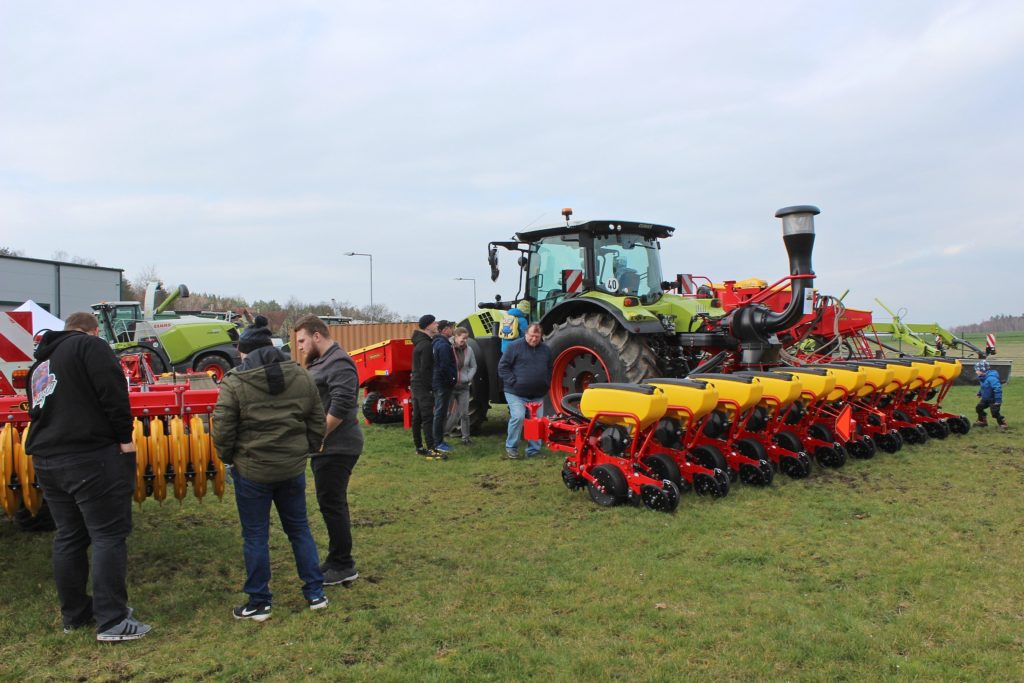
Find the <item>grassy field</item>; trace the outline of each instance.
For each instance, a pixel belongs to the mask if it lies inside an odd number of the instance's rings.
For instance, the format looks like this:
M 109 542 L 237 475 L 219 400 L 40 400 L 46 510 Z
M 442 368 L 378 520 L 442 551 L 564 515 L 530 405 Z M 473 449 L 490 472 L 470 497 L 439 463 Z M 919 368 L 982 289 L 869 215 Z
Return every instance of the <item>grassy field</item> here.
M 997 352 L 996 359 L 1013 361 L 1011 376 L 1024 376 L 1024 332 L 1004 332 L 997 334 Z M 986 342 L 984 334 L 969 334 L 965 338 L 983 350 Z
M 738 485 L 721 501 L 685 494 L 678 512 L 668 515 L 631 507 L 599 508 L 582 492 L 568 492 L 560 483 L 558 458 L 500 461 L 502 424 L 492 419 L 488 433 L 447 462 L 423 462 L 413 455 L 408 433 L 396 428 L 368 427 L 367 448 L 354 477 L 351 494 L 360 579 L 352 589 L 329 588 L 330 608 L 314 614 L 305 609 L 286 539 L 276 526 L 272 535 L 274 618 L 263 624 L 233 621 L 229 609 L 242 601 L 243 566 L 236 512 L 231 498 L 142 505 L 130 544 L 130 596 L 139 617 L 156 626 L 151 636 L 135 643 L 100 645 L 86 632 L 62 635 L 49 563 L 50 534 L 24 534 L 0 523 L 0 678 L 7 680 L 370 680 L 374 681 L 585 680 L 778 680 L 811 681 L 939 680 L 1020 680 L 1024 671 L 1024 440 L 1024 381 L 1007 384 L 1004 411 L 1014 429 L 1004 434 L 990 428 L 862 461 L 797 482 L 780 476 L 769 490 Z M 973 389 L 957 387 L 946 407 L 973 416 Z M 323 524 L 314 513 L 314 536 L 325 542 Z

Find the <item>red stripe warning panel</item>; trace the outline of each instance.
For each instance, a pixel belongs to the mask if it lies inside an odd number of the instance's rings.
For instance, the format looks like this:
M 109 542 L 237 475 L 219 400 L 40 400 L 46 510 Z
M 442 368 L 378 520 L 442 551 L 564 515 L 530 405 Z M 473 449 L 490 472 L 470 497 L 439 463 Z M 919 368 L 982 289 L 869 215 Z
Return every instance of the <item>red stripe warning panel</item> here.
M 5 312 L 0 314 L 0 360 L 11 362 L 31 361 L 34 350 L 34 345 L 31 330 L 31 312 Z
M 583 291 L 583 270 L 578 270 L 568 269 L 562 271 L 563 277 L 564 289 L 566 293 L 577 293 Z
M 987 334 L 987 346 L 994 349 L 996 348 L 996 338 L 994 334 Z

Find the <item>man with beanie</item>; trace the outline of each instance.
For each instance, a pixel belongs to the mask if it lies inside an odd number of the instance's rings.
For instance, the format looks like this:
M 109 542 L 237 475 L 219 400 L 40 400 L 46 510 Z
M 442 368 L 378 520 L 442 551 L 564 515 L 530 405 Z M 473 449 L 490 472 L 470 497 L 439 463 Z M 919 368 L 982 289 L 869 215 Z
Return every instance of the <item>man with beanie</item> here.
M 418 329 L 413 331 L 412 338 L 413 345 L 412 366 L 410 385 L 412 405 L 412 434 L 416 453 L 430 460 L 446 457 L 435 450 L 436 442 L 433 427 L 434 403 L 432 386 L 433 380 L 433 365 L 432 338 L 437 334 L 438 324 L 434 315 L 426 314 L 418 320 Z
M 64 331 L 45 332 L 35 353 L 36 363 L 30 368 L 27 391 L 32 421 L 25 448 L 32 455 L 35 473 L 57 528 L 53 542 L 52 563 L 65 633 L 96 623 L 97 640 L 107 642 L 134 640 L 144 637 L 152 628 L 136 620 L 127 604 L 127 539 L 132 527 L 132 498 L 135 487 L 136 453 L 132 438 L 133 424 L 125 375 L 111 347 L 99 337 L 99 326 L 93 314 L 81 311 L 68 316 Z M 88 548 L 92 545 L 92 597 L 86 592 L 90 569 Z
M 283 529 L 290 541 L 304 596 L 311 611 L 323 608 L 329 604 L 323 590 L 324 576 L 319 565 L 317 547 L 308 526 L 305 469 L 308 454 L 320 448 L 324 437 L 324 414 L 317 388 L 310 374 L 273 346 L 266 317 L 256 316 L 254 324 L 244 330 L 237 344 L 242 363 L 223 378 L 213 415 L 212 437 L 219 456 L 231 469 L 243 540 L 243 550 L 247 576 L 243 589 L 248 596 L 248 603 L 233 609 L 234 618 L 263 622 L 271 616 L 269 532 L 271 502 L 276 509 Z
M 363 449 L 363 435 L 357 416 L 359 383 L 357 369 L 352 359 L 330 336 L 326 324 L 316 315 L 306 315 L 299 319 L 293 328 L 296 335 L 296 347 L 316 384 L 326 418 L 325 435 L 321 447 L 314 452 L 311 461 L 317 498 L 329 536 L 328 554 L 322 565 L 325 585 L 350 585 L 359 577 L 352 554 L 351 525 L 347 495 L 349 480 Z
M 443 460 L 453 450 L 445 441 L 445 432 L 453 391 L 458 379 L 458 372 L 456 356 L 451 341 L 453 326 L 450 321 L 443 320 L 437 323 L 438 334 L 432 340 L 433 371 L 432 376 L 432 387 L 434 403 L 433 426 L 433 433 L 437 451 L 441 454 Z

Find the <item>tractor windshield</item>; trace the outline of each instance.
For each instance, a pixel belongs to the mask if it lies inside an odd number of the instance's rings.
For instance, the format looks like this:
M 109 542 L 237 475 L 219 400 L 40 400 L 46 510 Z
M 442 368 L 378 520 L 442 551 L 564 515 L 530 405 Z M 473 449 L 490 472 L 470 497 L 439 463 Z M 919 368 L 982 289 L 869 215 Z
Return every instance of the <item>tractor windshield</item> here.
M 537 320 L 544 315 L 564 298 L 567 293 L 582 291 L 582 282 L 585 265 L 584 250 L 580 247 L 579 235 L 558 235 L 544 238 L 530 245 L 530 253 L 527 289 L 527 295 L 536 301 Z
M 612 234 L 594 236 L 595 274 L 596 288 L 609 294 L 639 297 L 644 304 L 651 304 L 658 300 L 662 292 L 661 286 L 662 276 L 660 268 L 659 244 L 656 239 L 633 234 Z

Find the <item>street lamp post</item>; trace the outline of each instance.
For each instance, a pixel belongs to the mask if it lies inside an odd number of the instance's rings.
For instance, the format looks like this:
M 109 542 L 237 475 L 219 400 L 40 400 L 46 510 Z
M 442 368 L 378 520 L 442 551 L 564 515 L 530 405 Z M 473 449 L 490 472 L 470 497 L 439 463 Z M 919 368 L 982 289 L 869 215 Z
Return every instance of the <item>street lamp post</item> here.
M 476 310 L 478 303 L 476 296 L 476 282 L 475 278 L 459 277 L 455 277 L 454 280 L 461 281 L 471 281 L 473 284 L 473 309 L 471 310 Z
M 373 277 L 372 254 L 367 253 L 349 252 L 345 252 L 345 256 L 364 256 L 369 258 L 370 293 L 370 309 L 371 321 L 374 314 L 373 305 Z

